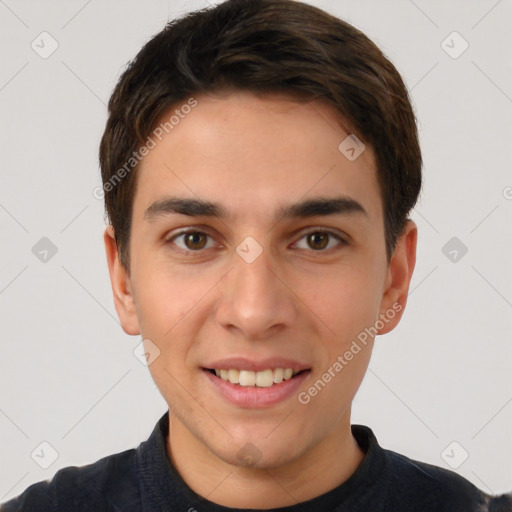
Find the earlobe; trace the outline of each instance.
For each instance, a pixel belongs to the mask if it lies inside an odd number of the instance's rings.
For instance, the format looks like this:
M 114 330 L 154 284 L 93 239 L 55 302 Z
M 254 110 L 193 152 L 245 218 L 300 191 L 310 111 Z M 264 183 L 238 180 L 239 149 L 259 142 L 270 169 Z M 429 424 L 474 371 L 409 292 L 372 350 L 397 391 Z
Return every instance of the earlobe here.
M 417 226 L 412 220 L 408 220 L 403 233 L 396 245 L 393 255 L 389 264 L 380 311 L 380 317 L 387 319 L 383 328 L 378 330 L 378 334 L 385 334 L 393 329 L 399 322 L 406 306 L 410 283 L 413 273 L 416 261 L 417 233 Z
M 113 228 L 110 224 L 105 230 L 104 235 L 104 241 L 115 307 L 122 327 L 125 332 L 130 335 L 136 335 L 140 334 L 140 329 L 136 312 L 135 304 L 131 288 L 131 282 L 129 272 L 121 263 Z

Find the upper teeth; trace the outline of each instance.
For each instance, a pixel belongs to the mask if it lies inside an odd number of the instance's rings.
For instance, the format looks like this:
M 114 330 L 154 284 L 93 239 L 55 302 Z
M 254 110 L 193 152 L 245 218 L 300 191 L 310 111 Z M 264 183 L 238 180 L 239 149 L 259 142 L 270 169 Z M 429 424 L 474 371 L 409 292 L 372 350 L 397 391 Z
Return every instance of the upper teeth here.
M 238 384 L 245 387 L 257 386 L 258 387 L 269 387 L 275 384 L 279 384 L 284 380 L 288 380 L 294 375 L 299 372 L 289 368 L 277 368 L 257 372 L 244 370 L 230 369 L 215 369 L 216 375 L 226 381 L 228 381 L 233 384 Z

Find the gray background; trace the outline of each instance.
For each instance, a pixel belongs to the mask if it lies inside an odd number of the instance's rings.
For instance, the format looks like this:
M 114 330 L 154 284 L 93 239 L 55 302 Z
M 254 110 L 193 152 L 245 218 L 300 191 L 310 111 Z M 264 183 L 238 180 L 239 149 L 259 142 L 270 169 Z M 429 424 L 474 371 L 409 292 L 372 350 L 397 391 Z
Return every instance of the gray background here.
M 102 240 L 104 223 L 102 202 L 93 197 L 92 190 L 101 184 L 96 153 L 106 118 L 106 102 L 122 69 L 148 39 L 179 13 L 208 5 L 205 1 L 44 1 L 0 0 L 0 116 L 1 120 L 0 257 L 0 316 L 3 352 L 0 361 L 0 502 L 18 494 L 33 482 L 48 479 L 61 467 L 90 463 L 106 455 L 135 447 L 148 436 L 167 406 L 152 381 L 148 369 L 132 354 L 141 339 L 123 334 L 114 310 Z M 349 21 L 369 35 L 393 61 L 409 86 L 418 117 L 425 164 L 425 183 L 422 198 L 412 216 L 419 226 L 419 255 L 405 318 L 394 332 L 378 338 L 370 367 L 353 407 L 353 422 L 371 425 L 381 445 L 420 460 L 448 468 L 459 465 L 455 470 L 489 493 L 512 490 L 512 231 L 512 128 L 512 2 L 505 0 L 309 1 Z M 58 44 L 57 50 L 45 59 L 31 47 L 33 40 L 40 53 L 52 48 L 45 30 Z M 43 236 L 51 240 L 58 252 L 44 256 Z M 59 455 L 47 469 L 39 467 L 52 461 L 52 450 L 40 442 L 48 442 Z M 469 251 L 462 255 L 462 242 Z

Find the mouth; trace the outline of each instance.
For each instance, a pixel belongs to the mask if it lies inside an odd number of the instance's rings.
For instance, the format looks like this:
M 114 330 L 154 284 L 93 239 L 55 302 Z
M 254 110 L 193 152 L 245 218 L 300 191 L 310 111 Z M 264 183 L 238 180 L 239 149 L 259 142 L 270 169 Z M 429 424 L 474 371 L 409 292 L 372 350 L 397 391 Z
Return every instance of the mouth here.
M 308 363 L 281 357 L 273 357 L 257 360 L 252 358 L 234 356 L 210 361 L 200 368 L 206 378 L 207 386 L 215 396 L 219 396 L 223 399 L 240 408 L 250 409 L 272 407 L 293 398 L 307 382 L 313 370 Z
M 310 371 L 310 369 L 295 370 L 292 368 L 269 368 L 261 371 L 243 370 L 235 368 L 205 368 L 209 373 L 222 380 L 237 386 L 244 387 L 268 388 L 281 385 L 284 381 L 288 381 Z

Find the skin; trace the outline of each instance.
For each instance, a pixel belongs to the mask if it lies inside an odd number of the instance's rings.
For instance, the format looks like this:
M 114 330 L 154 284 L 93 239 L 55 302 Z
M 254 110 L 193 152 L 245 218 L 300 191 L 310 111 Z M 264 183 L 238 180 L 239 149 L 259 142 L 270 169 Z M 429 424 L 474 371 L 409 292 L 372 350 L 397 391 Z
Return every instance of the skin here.
M 305 406 L 298 401 L 297 394 L 273 406 L 258 409 L 238 407 L 225 400 L 206 378 L 202 369 L 207 362 L 230 356 L 253 358 L 288 357 L 307 363 L 311 370 L 299 391 L 307 390 L 343 354 L 362 331 L 399 303 L 402 309 L 377 332 L 383 335 L 397 325 L 404 310 L 415 262 L 417 227 L 409 220 L 389 263 L 386 259 L 383 213 L 373 151 L 370 146 L 352 163 L 337 148 L 347 136 L 331 107 L 320 102 L 298 103 L 290 97 L 274 94 L 259 97 L 243 91 L 214 96 L 196 96 L 198 104 L 144 159 L 139 170 L 133 208 L 129 270 L 121 266 L 111 226 L 106 229 L 104 237 L 116 309 L 125 333 L 149 339 L 161 352 L 149 366 L 152 377 L 169 406 L 170 433 L 167 439 L 167 454 L 190 489 L 209 500 L 228 507 L 269 508 L 287 506 L 319 496 L 346 481 L 355 471 L 365 455 L 350 431 L 351 404 L 369 365 L 373 339 Z M 348 196 L 365 208 L 366 215 L 358 213 L 279 220 L 275 212 L 283 205 L 317 197 Z M 219 202 L 230 212 L 225 219 L 171 214 L 145 219 L 145 210 L 153 203 L 169 195 Z M 251 235 L 264 251 L 250 265 L 235 252 L 238 245 Z M 327 248 L 319 249 L 305 234 L 331 228 L 349 243 L 330 238 Z M 182 236 L 170 241 L 180 228 L 192 227 L 207 235 L 205 247 L 198 249 Z M 261 457 L 253 467 L 246 467 L 236 454 L 249 442 L 256 446 Z

